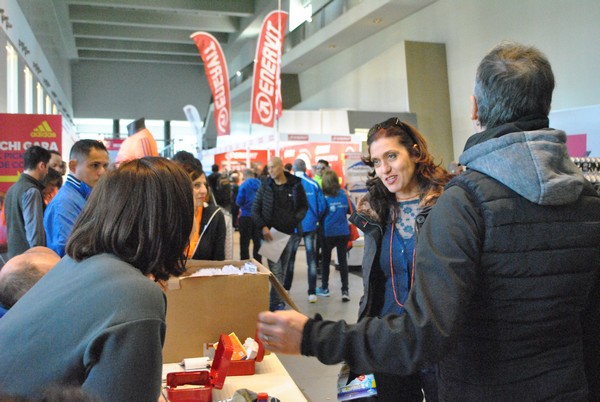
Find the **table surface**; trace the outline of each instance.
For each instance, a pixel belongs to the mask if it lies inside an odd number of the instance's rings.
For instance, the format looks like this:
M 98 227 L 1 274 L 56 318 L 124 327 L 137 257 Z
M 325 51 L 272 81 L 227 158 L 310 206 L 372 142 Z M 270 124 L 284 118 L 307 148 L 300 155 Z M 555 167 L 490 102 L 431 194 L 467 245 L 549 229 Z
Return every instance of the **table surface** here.
M 255 392 L 266 392 L 271 396 L 278 398 L 282 402 L 308 401 L 275 354 L 265 355 L 263 362 L 256 362 L 256 372 L 254 375 L 242 376 L 227 376 L 222 390 L 214 389 L 212 391 L 213 401 L 226 401 L 232 397 L 236 390 L 245 388 Z M 163 382 L 166 377 L 167 372 L 184 371 L 180 364 L 163 364 Z

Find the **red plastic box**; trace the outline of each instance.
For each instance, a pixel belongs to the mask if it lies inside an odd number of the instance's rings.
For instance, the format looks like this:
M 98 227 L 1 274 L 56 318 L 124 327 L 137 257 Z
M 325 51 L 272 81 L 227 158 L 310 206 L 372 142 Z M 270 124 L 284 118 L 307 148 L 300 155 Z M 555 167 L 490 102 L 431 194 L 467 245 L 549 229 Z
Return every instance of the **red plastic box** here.
M 263 360 L 265 351 L 264 344 L 256 333 L 255 340 L 258 345 L 258 352 L 256 358 L 251 360 L 233 360 L 230 362 L 229 369 L 226 375 L 233 376 L 251 375 L 255 374 L 255 362 L 260 362 Z
M 233 346 L 227 334 L 221 334 L 219 341 L 219 346 L 215 352 L 215 354 L 210 372 L 206 371 L 178 372 L 168 373 L 166 382 L 167 386 L 167 395 L 170 402 L 212 402 L 212 388 L 222 389 L 229 369 L 233 352 Z M 186 388 L 176 388 L 185 385 L 194 385 L 198 387 Z

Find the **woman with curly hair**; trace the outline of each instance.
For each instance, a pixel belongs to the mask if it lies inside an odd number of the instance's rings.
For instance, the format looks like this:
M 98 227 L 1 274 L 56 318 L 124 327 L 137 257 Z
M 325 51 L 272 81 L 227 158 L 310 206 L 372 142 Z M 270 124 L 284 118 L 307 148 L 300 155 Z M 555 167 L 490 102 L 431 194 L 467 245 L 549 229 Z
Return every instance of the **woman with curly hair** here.
M 162 282 L 185 271 L 185 252 L 193 222 L 192 183 L 187 173 L 173 162 L 157 157 L 146 157 L 124 163 L 101 178 L 77 220 L 66 246 L 67 255 L 18 301 L 0 321 L 0 389 L 6 394 L 39 399 L 50 386 L 80 386 L 83 392 L 104 401 L 156 401 L 161 393 L 162 347 L 165 337 L 166 298 L 161 288 Z
M 351 219 L 365 234 L 365 252 L 362 263 L 364 292 L 359 308 L 359 318 L 402 314 L 414 277 L 413 259 L 418 230 L 423 223 L 429 211 L 441 194 L 445 185 L 452 176 L 444 169 L 434 163 L 433 156 L 429 153 L 425 139 L 415 128 L 397 118 L 391 118 L 369 129 L 367 141 L 369 155 L 362 159 L 368 165 L 374 168 L 367 182 L 368 194 L 359 202 L 356 213 Z M 404 377 L 383 373 L 375 373 L 379 400 L 423 402 L 422 388 L 428 402 L 437 401 L 435 371 L 432 367 L 412 376 Z

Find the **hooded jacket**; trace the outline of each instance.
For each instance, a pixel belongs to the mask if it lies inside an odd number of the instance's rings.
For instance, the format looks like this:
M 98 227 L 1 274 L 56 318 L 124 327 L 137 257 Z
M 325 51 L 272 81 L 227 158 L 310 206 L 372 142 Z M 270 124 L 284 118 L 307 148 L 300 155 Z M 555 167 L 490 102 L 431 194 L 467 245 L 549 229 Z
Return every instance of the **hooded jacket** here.
M 357 324 L 309 320 L 304 329 L 302 353 L 316 356 L 326 364 L 344 360 L 357 372 L 377 371 L 404 375 L 439 361 L 438 387 L 441 401 L 537 401 L 546 400 L 591 401 L 600 398 L 600 197 L 567 157 L 564 132 L 548 129 L 548 119 L 532 117 L 472 136 L 459 162 L 469 169 L 450 182 L 423 226 L 417 247 L 415 281 L 403 315 L 363 319 Z

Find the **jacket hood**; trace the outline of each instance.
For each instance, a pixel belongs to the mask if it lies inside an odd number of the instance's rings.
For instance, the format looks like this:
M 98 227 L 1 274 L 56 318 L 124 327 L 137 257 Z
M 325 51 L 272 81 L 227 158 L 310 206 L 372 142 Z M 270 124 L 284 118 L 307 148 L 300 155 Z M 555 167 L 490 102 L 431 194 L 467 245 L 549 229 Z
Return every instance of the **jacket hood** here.
M 460 163 L 471 169 L 487 175 L 500 182 L 528 200 L 540 205 L 563 205 L 571 203 L 578 199 L 582 191 L 585 180 L 582 174 L 568 156 L 566 145 L 566 135 L 563 131 L 546 128 L 540 130 L 503 133 L 498 137 L 485 140 L 467 148 L 459 159 Z

